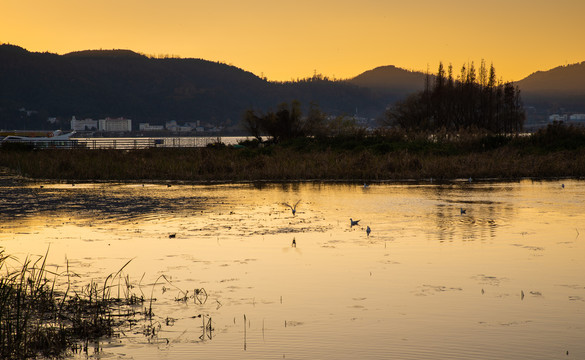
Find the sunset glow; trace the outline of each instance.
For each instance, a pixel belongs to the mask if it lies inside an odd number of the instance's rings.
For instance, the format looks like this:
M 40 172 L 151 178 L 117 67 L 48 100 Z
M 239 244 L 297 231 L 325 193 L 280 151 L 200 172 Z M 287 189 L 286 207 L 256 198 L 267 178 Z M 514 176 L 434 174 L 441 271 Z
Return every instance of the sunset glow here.
M 585 2 L 581 0 L 525 0 L 480 2 L 457 0 L 436 1 L 432 0 L 392 1 L 371 0 L 277 1 L 258 0 L 242 1 L 226 0 L 221 2 L 182 0 L 157 1 L 151 0 L 98 1 L 72 0 L 3 0 L 0 4 L 0 43 L 9 43 L 23 47 L 30 51 L 64 53 L 89 49 L 127 49 L 153 56 L 167 55 L 224 62 L 273 80 L 283 81 L 311 76 L 315 72 L 334 78 L 349 78 L 381 65 L 393 65 L 410 70 L 435 71 L 440 61 L 453 64 L 456 69 L 468 61 L 494 63 L 503 80 L 519 80 L 534 72 L 562 65 L 585 61 L 585 48 L 581 43 L 585 33 L 581 18 L 585 10 Z

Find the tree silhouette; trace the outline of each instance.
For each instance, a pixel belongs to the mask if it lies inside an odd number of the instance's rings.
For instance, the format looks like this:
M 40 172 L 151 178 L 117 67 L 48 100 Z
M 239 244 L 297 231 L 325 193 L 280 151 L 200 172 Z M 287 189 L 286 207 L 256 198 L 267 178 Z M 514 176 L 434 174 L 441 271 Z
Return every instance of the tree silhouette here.
M 387 110 L 383 123 L 414 131 L 431 131 L 444 130 L 448 132 L 455 132 L 465 129 L 469 130 L 478 129 L 494 133 L 508 134 L 521 132 L 525 118 L 525 114 L 520 96 L 520 90 L 511 83 L 496 83 L 496 75 L 493 63 L 488 71 L 483 59 L 477 77 L 474 62 L 463 65 L 457 80 L 453 80 L 451 64 L 446 79 L 443 63 L 440 64 L 432 86 L 428 82 L 424 90 L 411 95 L 404 100 L 397 102 Z

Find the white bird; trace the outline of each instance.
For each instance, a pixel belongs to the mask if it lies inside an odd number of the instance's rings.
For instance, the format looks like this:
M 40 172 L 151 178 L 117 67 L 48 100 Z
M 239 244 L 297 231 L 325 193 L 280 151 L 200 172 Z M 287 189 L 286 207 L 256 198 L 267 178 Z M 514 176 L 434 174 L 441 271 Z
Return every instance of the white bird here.
M 368 237 L 369 237 L 371 230 L 369 226 L 367 226 L 366 231 Z
M 351 217 L 350 220 L 350 226 L 352 227 L 358 225 L 358 224 L 360 220 L 356 220 L 354 221 Z
M 287 203 L 284 203 L 282 204 L 290 208 L 292 212 L 293 216 L 295 216 L 296 212 L 296 208 L 298 204 L 299 204 L 301 200 L 299 200 L 293 205 L 295 206 L 292 206 Z

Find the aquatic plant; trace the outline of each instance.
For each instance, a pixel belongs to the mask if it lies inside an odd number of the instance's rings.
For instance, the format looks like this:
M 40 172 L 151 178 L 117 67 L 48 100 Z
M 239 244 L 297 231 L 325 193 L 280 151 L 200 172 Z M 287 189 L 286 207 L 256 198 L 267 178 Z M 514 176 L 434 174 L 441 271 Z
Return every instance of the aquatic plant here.
M 36 258 L 28 257 L 17 267 L 13 268 L 8 262 L 17 260 L 0 250 L 0 269 L 4 274 L 0 276 L 0 359 L 24 359 L 42 357 L 58 357 L 70 351 L 83 351 L 87 346 L 79 345 L 106 336 L 112 336 L 116 330 L 125 324 L 129 324 L 137 314 L 137 309 L 144 302 L 144 298 L 134 293 L 128 278 L 122 275 L 122 270 L 129 262 L 124 265 L 118 272 L 107 277 L 103 284 L 92 281 L 87 285 L 78 289 L 71 284 L 71 277 L 77 276 L 70 272 L 68 265 L 65 273 L 57 273 L 46 268 L 47 255 Z M 66 284 L 58 285 L 63 277 L 67 278 Z M 117 295 L 112 294 L 113 289 L 117 289 Z

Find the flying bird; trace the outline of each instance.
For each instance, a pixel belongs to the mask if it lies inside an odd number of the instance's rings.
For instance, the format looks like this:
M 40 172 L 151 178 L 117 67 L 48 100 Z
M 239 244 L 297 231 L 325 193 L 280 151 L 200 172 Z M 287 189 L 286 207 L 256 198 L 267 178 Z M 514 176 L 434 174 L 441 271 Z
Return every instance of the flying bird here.
M 350 220 L 350 226 L 352 227 L 358 225 L 358 224 L 360 220 L 356 220 L 354 221 L 351 217 Z
M 287 203 L 284 203 L 282 204 L 290 208 L 292 212 L 293 216 L 295 216 L 296 212 L 296 208 L 298 204 L 299 204 L 301 200 L 299 200 L 293 205 L 295 206 L 292 206 Z

